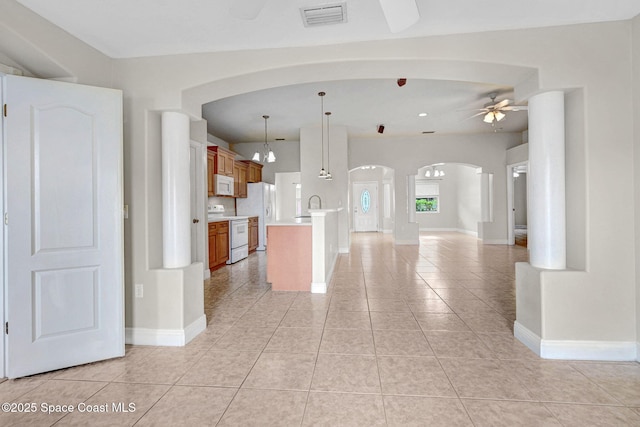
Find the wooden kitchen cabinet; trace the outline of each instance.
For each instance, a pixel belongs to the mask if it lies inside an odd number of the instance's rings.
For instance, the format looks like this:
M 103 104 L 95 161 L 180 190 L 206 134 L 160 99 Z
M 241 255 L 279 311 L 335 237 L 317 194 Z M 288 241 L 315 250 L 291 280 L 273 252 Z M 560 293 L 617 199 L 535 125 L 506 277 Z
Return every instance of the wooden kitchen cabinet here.
M 249 220 L 248 249 L 249 253 L 256 251 L 259 244 L 259 230 L 258 232 L 259 226 L 259 217 L 250 217 Z
M 224 265 L 229 258 L 229 221 L 220 221 L 218 222 L 212 222 L 208 224 L 209 244 L 209 269 L 212 271 L 219 268 Z
M 208 147 L 208 152 L 212 152 L 215 153 L 216 159 L 214 170 L 214 174 L 218 174 L 233 177 L 235 153 L 218 146 L 214 146 L 212 147 Z
M 215 196 L 215 182 L 214 177 L 216 169 L 216 153 L 207 149 L 207 176 L 208 196 L 210 197 Z
M 262 182 L 262 171 L 263 165 L 252 161 L 246 161 L 240 161 L 247 165 L 247 182 L 251 183 Z
M 248 167 L 245 163 L 241 162 L 234 162 L 234 197 L 243 198 L 247 198 L 247 177 Z

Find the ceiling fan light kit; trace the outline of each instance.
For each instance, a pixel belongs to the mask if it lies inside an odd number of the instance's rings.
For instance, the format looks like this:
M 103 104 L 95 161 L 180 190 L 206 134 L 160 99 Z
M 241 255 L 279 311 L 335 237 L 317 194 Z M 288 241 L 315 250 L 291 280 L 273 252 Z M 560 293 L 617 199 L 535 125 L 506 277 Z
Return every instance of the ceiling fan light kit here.
M 484 116 L 483 119 L 484 122 L 495 126 L 495 123 L 499 122 L 506 117 L 506 112 L 528 110 L 527 106 L 510 105 L 511 102 L 508 98 L 496 103 L 495 100 L 498 94 L 494 92 L 489 94 L 491 102 L 485 104 L 484 108 L 479 109 L 480 112 L 471 117 Z

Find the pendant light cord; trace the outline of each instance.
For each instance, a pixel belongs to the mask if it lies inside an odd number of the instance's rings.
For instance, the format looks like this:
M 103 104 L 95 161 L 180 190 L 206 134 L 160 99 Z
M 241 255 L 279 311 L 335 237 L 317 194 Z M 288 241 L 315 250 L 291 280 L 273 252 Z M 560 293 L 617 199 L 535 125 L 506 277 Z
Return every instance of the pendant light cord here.
M 327 112 L 325 113 L 327 120 L 327 172 L 331 171 L 330 170 L 330 130 L 329 121 L 331 113 L 332 112 Z
M 324 170 L 324 100 L 325 92 L 319 92 L 318 94 L 321 98 L 321 145 L 322 149 L 321 153 L 321 166 L 322 166 L 321 170 Z

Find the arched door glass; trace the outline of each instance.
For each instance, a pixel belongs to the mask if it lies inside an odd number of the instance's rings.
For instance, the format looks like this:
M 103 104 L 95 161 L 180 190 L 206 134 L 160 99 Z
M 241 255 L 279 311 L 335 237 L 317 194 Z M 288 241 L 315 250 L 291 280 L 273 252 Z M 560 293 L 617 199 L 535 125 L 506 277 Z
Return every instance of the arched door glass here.
M 364 189 L 361 194 L 361 206 L 362 212 L 366 214 L 370 209 L 371 205 L 371 196 L 368 190 Z

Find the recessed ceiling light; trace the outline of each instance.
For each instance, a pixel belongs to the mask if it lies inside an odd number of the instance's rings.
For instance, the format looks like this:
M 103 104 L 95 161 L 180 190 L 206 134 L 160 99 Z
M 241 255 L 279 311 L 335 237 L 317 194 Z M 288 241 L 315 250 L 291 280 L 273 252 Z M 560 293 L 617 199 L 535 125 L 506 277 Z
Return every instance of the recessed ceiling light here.
M 421 117 L 425 117 L 429 114 L 428 113 L 422 112 L 423 113 L 419 113 L 418 116 Z

